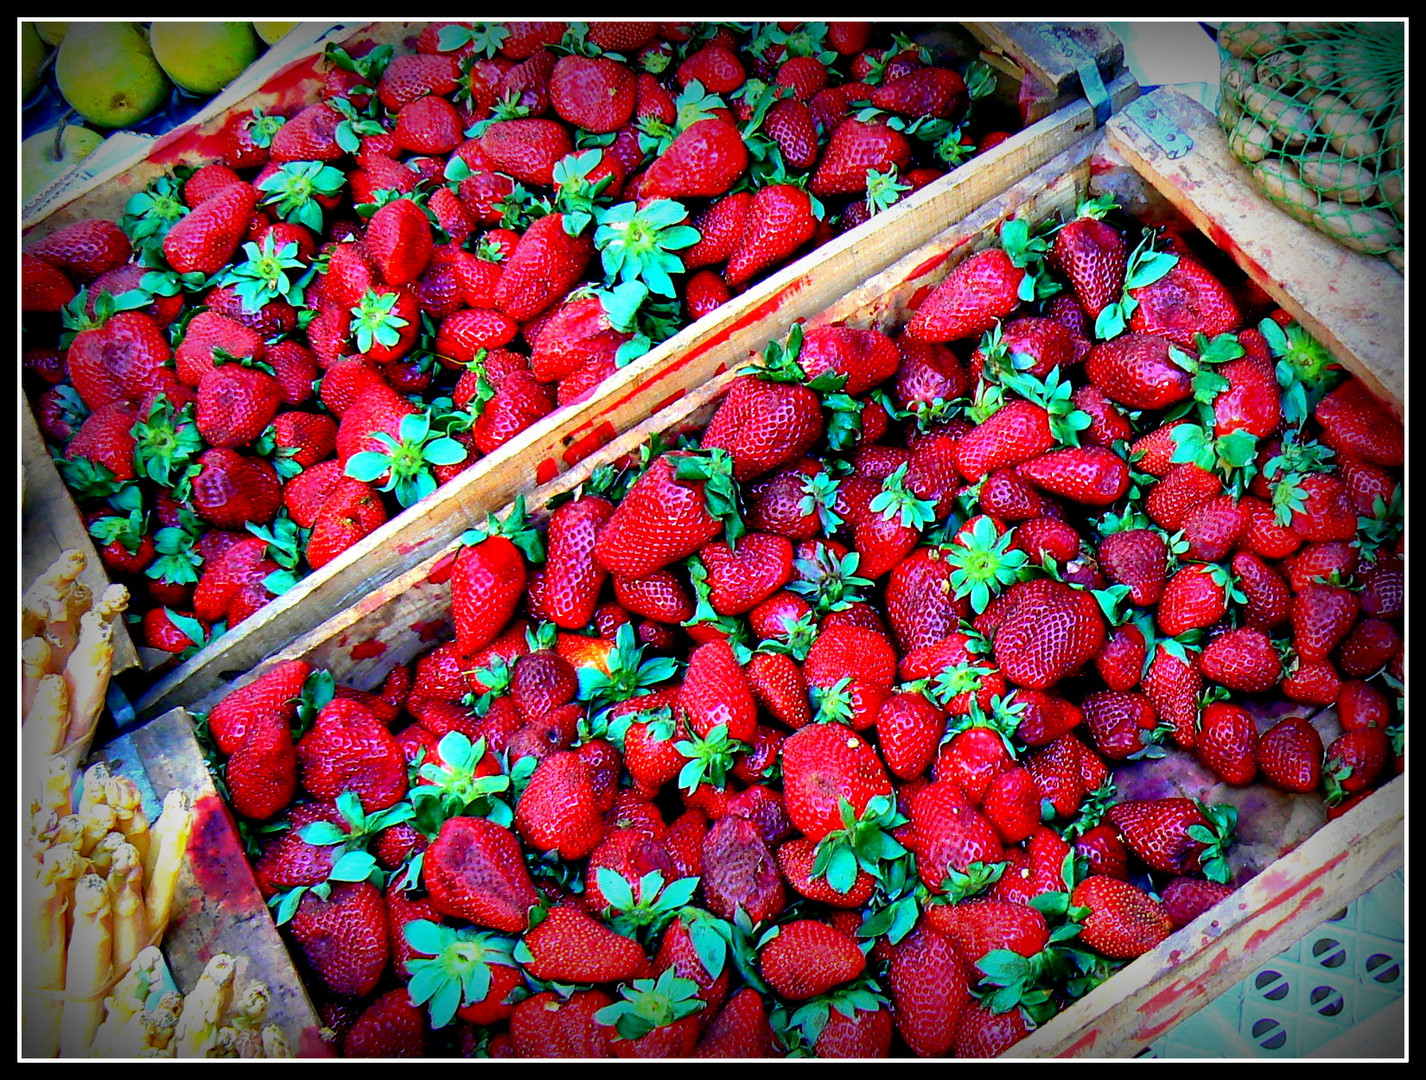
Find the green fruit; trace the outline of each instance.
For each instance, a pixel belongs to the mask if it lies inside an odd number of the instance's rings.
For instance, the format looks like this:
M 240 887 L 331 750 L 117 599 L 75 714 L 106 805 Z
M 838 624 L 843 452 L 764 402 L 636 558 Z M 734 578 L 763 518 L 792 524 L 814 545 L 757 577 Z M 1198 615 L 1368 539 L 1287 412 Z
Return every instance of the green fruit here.
M 171 80 L 181 88 L 201 95 L 212 95 L 223 89 L 247 68 L 259 54 L 261 47 L 250 22 L 154 22 L 149 32 L 154 55 Z
M 39 71 L 41 65 L 48 50 L 36 30 L 34 23 L 21 23 L 21 101 L 26 101 L 38 90 L 41 81 Z
M 270 46 L 274 44 L 299 24 L 295 22 L 254 21 L 252 25 L 258 35 L 264 43 Z
M 78 124 L 69 124 L 60 129 L 52 128 L 33 134 L 21 143 L 21 187 L 22 201 L 27 201 L 103 143 L 104 135 Z
M 71 24 L 67 22 L 36 22 L 34 25 L 41 40 L 52 47 L 56 47 L 61 44 L 68 31 Z
M 103 128 L 120 127 L 138 122 L 156 111 L 166 103 L 171 89 L 143 34 L 132 23 L 114 22 L 110 23 L 73 23 L 58 51 L 55 68 L 59 88 L 66 101 L 89 122 Z

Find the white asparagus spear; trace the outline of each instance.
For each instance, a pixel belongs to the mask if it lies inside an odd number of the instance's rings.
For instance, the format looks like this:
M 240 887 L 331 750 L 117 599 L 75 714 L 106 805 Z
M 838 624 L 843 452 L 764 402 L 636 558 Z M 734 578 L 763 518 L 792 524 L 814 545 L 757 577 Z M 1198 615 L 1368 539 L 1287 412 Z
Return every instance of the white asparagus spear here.
M 47 674 L 38 681 L 28 720 L 21 728 L 21 748 L 22 772 L 31 774 L 44 768 L 44 759 L 59 752 L 64 747 L 69 719 L 69 700 L 68 687 L 62 674 Z
M 50 995 L 64 991 L 67 959 L 68 915 L 77 881 L 83 875 L 84 861 L 71 844 L 60 844 L 46 851 L 37 873 L 21 879 L 21 982 L 26 989 L 40 992 L 24 994 L 22 1050 L 25 1056 L 52 1057 L 58 1053 L 63 1001 Z
M 87 559 L 80 549 L 67 549 L 60 554 L 41 575 L 33 581 L 22 596 L 22 637 L 32 637 L 43 633 L 45 624 L 52 618 L 61 619 L 65 613 L 64 605 L 78 577 L 86 567 Z
M 144 892 L 150 931 L 161 940 L 167 926 L 179 871 L 185 861 L 192 822 L 191 800 L 183 790 L 174 789 L 165 796 L 162 811 L 150 831 L 150 845 L 145 859 Z
M 62 670 L 77 642 L 81 617 L 92 605 L 93 597 L 91 588 L 82 581 L 76 581 L 70 588 L 58 609 L 45 624 L 43 635 L 50 644 L 52 651 L 51 665 L 57 670 Z
M 60 1054 L 65 1057 L 86 1057 L 94 1035 L 103 1019 L 102 991 L 110 984 L 113 974 L 112 933 L 112 913 L 108 884 L 96 874 L 87 874 L 75 887 L 74 920 L 66 961 L 65 998 L 60 1029 Z
M 92 736 L 95 725 L 104 708 L 113 666 L 113 637 L 115 622 L 105 620 L 98 612 L 88 611 L 81 618 L 78 640 L 64 667 L 64 677 L 69 690 L 69 719 L 65 745 L 87 742 Z
M 125 841 L 118 846 L 113 855 L 109 876 L 114 921 L 113 926 L 113 959 L 115 972 L 126 972 L 139 953 L 148 943 L 149 936 L 146 907 L 142 890 L 143 868 L 141 856 L 134 846 Z
M 128 971 L 105 1000 L 106 1015 L 91 1045 L 91 1056 L 103 1058 L 134 1057 L 143 1045 L 143 1030 L 136 1018 L 143 1010 L 152 987 L 162 979 L 164 968 L 163 956 L 155 946 L 149 946 L 140 951 L 131 964 Z
M 55 673 L 51 666 L 51 648 L 47 640 L 40 635 L 23 639 L 21 650 L 21 686 L 22 690 L 21 709 L 22 725 L 27 719 L 38 688 L 39 680 L 46 675 Z
M 132 778 L 119 774 L 111 775 L 105 786 L 105 801 L 115 809 L 118 828 L 135 847 L 141 856 L 146 856 L 149 844 L 149 823 L 143 810 L 141 793 Z
M 174 1037 L 176 1058 L 203 1057 L 214 1044 L 218 1032 L 232 1000 L 233 979 L 236 973 L 236 961 L 230 954 L 218 953 L 209 960 L 193 989 L 185 998 Z

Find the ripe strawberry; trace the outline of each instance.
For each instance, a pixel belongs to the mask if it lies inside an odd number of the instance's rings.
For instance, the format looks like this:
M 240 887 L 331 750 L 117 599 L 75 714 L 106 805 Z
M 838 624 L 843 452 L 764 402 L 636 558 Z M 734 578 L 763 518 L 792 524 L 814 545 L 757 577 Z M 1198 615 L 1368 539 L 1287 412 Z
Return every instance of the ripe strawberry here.
M 77 290 L 74 285 L 65 275 L 63 271 L 25 252 L 21 258 L 21 279 L 22 311 L 59 312 L 74 299 Z
M 991 780 L 981 802 L 981 810 L 996 829 L 1002 840 L 1008 845 L 1016 844 L 1028 838 L 1041 824 L 1041 792 L 1033 776 L 1024 768 L 1017 765 L 1003 771 Z
M 1130 691 L 1105 690 L 1087 694 L 1081 703 L 1086 726 L 1096 748 L 1102 756 L 1111 760 L 1124 760 L 1142 752 L 1147 744 L 1146 735 L 1157 725 L 1157 717 L 1151 701 L 1143 694 Z
M 1057 444 L 1050 427 L 1049 415 L 1043 407 L 1029 401 L 1015 400 L 1008 403 L 956 442 L 954 452 L 957 468 L 968 481 L 975 482 L 992 470 L 1028 461 L 1045 453 Z
M 1381 619 L 1369 618 L 1360 621 L 1341 643 L 1337 655 L 1337 665 L 1342 674 L 1350 678 L 1360 678 L 1369 676 L 1380 670 L 1402 653 L 1402 637 L 1392 623 Z
M 792 184 L 771 184 L 757 191 L 748 208 L 745 229 L 728 262 L 724 277 L 728 285 L 734 288 L 741 286 L 763 271 L 781 262 L 803 245 L 815 232 L 817 221 L 813 214 L 810 199 L 806 192 Z
M 697 121 L 678 134 L 670 145 L 648 168 L 639 189 L 640 197 L 679 199 L 692 196 L 718 196 L 728 191 L 747 169 L 749 159 L 747 147 L 737 127 L 725 120 L 711 118 Z
M 1225 834 L 1214 829 L 1209 819 L 1194 800 L 1179 797 L 1142 800 L 1128 800 L 1112 805 L 1107 812 L 1107 818 L 1137 857 L 1152 869 L 1172 875 L 1197 874 L 1202 869 L 1211 877 L 1226 874 L 1226 866 L 1221 864 L 1221 845 Z M 1214 845 L 1201 838 L 1205 830 L 1221 837 Z M 1220 860 L 1215 870 L 1214 859 Z
M 953 946 L 952 939 L 932 926 L 929 915 L 892 949 L 887 972 L 887 986 L 892 998 L 896 1028 L 914 1054 L 920 1057 L 946 1056 L 953 1040 L 957 1021 L 962 1011 L 972 1003 L 964 962 Z M 947 910 L 939 906 L 928 910 Z
M 917 872 L 922 882 L 934 892 L 957 891 L 955 879 L 963 875 L 973 875 L 974 864 L 979 863 L 987 867 L 1002 860 L 1004 848 L 993 825 L 969 804 L 954 782 L 938 780 L 917 791 L 908 801 L 910 829 L 901 842 L 916 855 Z
M 861 395 L 896 374 L 899 363 L 899 353 L 894 342 L 879 330 L 872 328 L 858 328 L 843 326 L 821 326 L 806 332 L 797 360 L 810 380 L 829 372 L 847 377 L 841 392 L 851 395 Z
M 1258 747 L 1258 764 L 1263 775 L 1269 782 L 1286 791 L 1304 793 L 1315 792 L 1321 781 L 1324 751 L 1322 740 L 1316 728 L 1305 718 L 1296 716 L 1284 719 L 1261 734 Z
M 716 486 L 716 481 L 678 479 L 687 458 L 683 455 L 666 454 L 655 460 L 644 474 L 637 479 L 596 537 L 595 558 L 600 565 L 619 576 L 639 578 L 690 555 L 723 532 L 723 522 L 708 511 L 705 488 Z M 709 459 L 706 464 L 711 468 L 717 463 Z
M 801 100 L 785 97 L 773 104 L 764 118 L 763 129 L 776 144 L 786 164 L 793 169 L 804 170 L 811 169 L 817 162 L 821 149 L 816 118 L 811 108 Z
M 430 260 L 433 244 L 430 222 L 425 213 L 411 198 L 396 198 L 382 205 L 368 221 L 364 237 L 364 248 L 388 285 L 408 285 L 420 277 Z
M 68 376 L 84 405 L 92 411 L 116 402 L 139 403 L 155 391 L 172 387 L 172 373 L 167 366 L 172 356 L 167 337 L 150 316 L 136 310 L 116 313 L 98 326 L 80 330 L 73 339 L 65 357 Z
M 358 998 L 367 996 L 375 989 L 386 967 L 388 954 L 386 908 L 379 891 L 368 882 L 334 884 L 326 900 L 311 891 L 304 893 L 289 926 L 299 957 L 327 992 L 342 997 Z
M 1191 629 L 1208 627 L 1222 618 L 1226 610 L 1230 579 L 1225 569 L 1218 564 L 1190 563 L 1182 566 L 1165 584 L 1156 617 L 1157 625 L 1166 636 L 1175 637 Z
M 59 270 L 66 279 L 81 285 L 87 284 L 128 262 L 133 252 L 128 235 L 115 222 L 99 218 L 85 218 L 59 228 L 26 247 L 25 254 Z
M 344 156 L 346 152 L 337 141 L 336 130 L 344 119 L 343 115 L 327 101 L 320 101 L 304 107 L 273 133 L 268 153 L 270 163 L 281 163 L 297 161 L 334 161 Z
M 560 117 L 575 126 L 594 133 L 613 132 L 624 126 L 633 114 L 636 102 L 635 73 L 623 63 L 606 57 L 587 57 L 568 55 L 556 60 L 549 82 L 550 103 Z
M 1250 714 L 1243 707 L 1227 702 L 1213 702 L 1203 707 L 1200 719 L 1201 726 L 1195 750 L 1200 760 L 1212 770 L 1224 782 L 1234 786 L 1242 786 L 1252 782 L 1257 774 L 1258 732 Z
M 961 1058 L 997 1058 L 1030 1033 L 1022 1008 L 1017 1006 L 999 1014 L 982 1002 L 976 1002 L 963 1009 L 959 1016 L 951 1049 L 953 1056 Z
M 824 426 L 820 399 L 814 391 L 802 385 L 769 381 L 752 375 L 735 379 L 704 432 L 701 444 L 704 449 L 720 447 L 732 454 L 734 480 L 747 481 L 801 458 L 823 434 Z
M 412 1003 L 409 993 L 403 987 L 388 991 L 376 999 L 365 1009 L 345 1035 L 342 1042 L 342 1056 L 354 1058 L 393 1058 L 425 1056 L 427 1047 L 426 1036 L 427 1026 L 425 1014 Z
M 848 1006 L 849 1015 L 836 1008 L 830 1009 L 827 1021 L 814 1043 L 813 1050 L 816 1057 L 824 1059 L 860 1059 L 883 1058 L 889 1056 L 894 1033 L 894 1020 L 888 1008 L 878 1003 L 874 1008 L 863 1010 L 854 1005 Z
M 928 342 L 956 341 L 982 333 L 1013 312 L 1020 302 L 1019 289 L 1027 271 L 1012 262 L 1011 257 L 1001 248 L 990 248 L 976 253 L 963 261 L 921 302 L 905 331 L 912 339 Z
M 805 726 L 786 739 L 782 747 L 783 790 L 788 814 L 794 824 L 807 837 L 815 841 L 844 827 L 839 807 L 844 800 L 849 805 L 853 816 L 860 817 L 873 797 L 891 794 L 891 783 L 874 749 L 855 732 L 840 724 L 824 723 Z
M 1105 624 L 1097 603 L 1090 594 L 1049 579 L 1016 584 L 1005 594 L 1008 608 L 995 636 L 993 653 L 996 662 L 1008 680 L 1027 689 L 1043 690 L 1076 670 L 1096 654 L 1104 642 Z
M 373 486 L 343 475 L 326 496 L 311 523 L 311 532 L 306 545 L 305 556 L 312 569 L 320 568 L 369 535 L 387 521 L 387 511 L 379 493 Z
M 363 809 L 369 813 L 392 806 L 406 794 L 407 778 L 404 757 L 394 738 L 383 723 L 367 707 L 348 699 L 336 698 L 319 712 L 313 726 L 297 743 L 299 777 L 303 790 L 316 799 L 334 800 L 346 790 L 355 790 L 360 797 Z
M 964 111 L 969 102 L 966 86 L 960 75 L 950 68 L 922 67 L 887 80 L 872 91 L 870 102 L 876 108 L 904 116 L 915 117 L 927 116 L 946 119 L 957 119 Z
M 1326 761 L 1323 772 L 1330 802 L 1338 802 L 1347 795 L 1364 791 L 1372 787 L 1381 775 L 1391 757 L 1390 739 L 1381 727 L 1364 727 L 1344 732 L 1326 749 Z
M 1166 576 L 1168 549 L 1163 537 L 1152 529 L 1140 528 L 1111 533 L 1101 539 L 1098 552 L 1100 567 L 1111 580 L 1130 588 L 1129 601 L 1138 607 L 1149 607 L 1157 603 L 1161 597 Z
M 699 82 L 706 92 L 713 94 L 727 94 L 741 87 L 747 78 L 746 71 L 736 51 L 715 43 L 710 43 L 692 53 L 679 64 L 675 74 L 680 87 L 686 87 L 693 81 Z
M 1098 387 L 1113 401 L 1130 408 L 1159 410 L 1189 398 L 1193 392 L 1192 376 L 1188 370 L 1174 360 L 1171 353 L 1172 342 L 1163 336 L 1147 333 L 1128 333 L 1094 345 L 1085 360 L 1085 373 L 1092 384 Z
M 1262 630 L 1250 627 L 1241 627 L 1226 632 L 1214 639 L 1199 656 L 1199 668 L 1206 677 L 1233 690 L 1248 693 L 1259 693 L 1270 689 L 1280 681 L 1282 673 L 1282 662 L 1270 639 Z
M 273 420 L 281 403 L 281 388 L 275 377 L 263 371 L 239 364 L 225 363 L 204 373 L 199 381 L 195 419 L 198 431 L 210 446 L 233 448 L 252 444 Z
M 866 961 L 855 939 L 823 922 L 809 918 L 795 920 L 780 927 L 777 935 L 764 945 L 759 956 L 759 969 L 766 982 L 785 999 L 799 1001 L 815 997 L 857 977 L 865 969 Z
M 1128 489 L 1130 481 L 1128 465 L 1120 455 L 1102 446 L 1063 447 L 1049 451 L 1021 464 L 1019 473 L 1044 491 L 1090 506 L 1102 507 L 1119 500 Z
M 530 225 L 507 262 L 496 290 L 496 301 L 501 311 L 518 321 L 525 321 L 545 311 L 567 292 L 583 273 L 592 253 L 592 243 L 586 236 L 572 237 L 565 232 L 563 215 L 556 213 L 541 218 Z
M 1241 322 L 1241 315 L 1231 295 L 1209 270 L 1194 259 L 1181 255 L 1176 264 L 1163 276 L 1151 284 L 1129 290 L 1130 297 L 1139 303 L 1129 318 L 1129 328 L 1137 332 L 1161 335 L 1183 348 L 1192 348 L 1199 333 L 1209 338 L 1237 330 Z
M 232 806 L 241 816 L 260 821 L 274 817 L 290 804 L 297 791 L 298 781 L 297 759 L 290 729 L 282 716 L 273 716 L 247 725 L 240 741 L 225 765 L 224 776 Z
M 242 456 L 232 449 L 213 448 L 204 452 L 197 461 L 201 471 L 192 479 L 192 507 L 201 518 L 220 529 L 240 529 L 249 524 L 266 524 L 272 521 L 282 503 L 282 487 L 273 468 L 265 460 Z
M 1297 591 L 1292 600 L 1290 609 L 1294 645 L 1301 659 L 1310 662 L 1325 660 L 1350 631 L 1360 612 L 1360 601 L 1355 593 L 1345 588 L 1322 584 L 1308 584 Z
M 923 775 L 935 757 L 937 748 L 945 729 L 945 715 L 922 694 L 913 692 L 895 694 L 885 702 L 877 716 L 876 727 L 879 748 L 888 769 L 900 780 L 911 780 Z
M 216 274 L 228 263 L 247 236 L 248 224 L 257 203 L 257 191 L 248 184 L 226 186 L 172 226 L 163 241 L 163 256 L 174 270 L 181 274 L 193 273 Z
M 1162 905 L 1140 889 L 1128 882 L 1101 875 L 1091 875 L 1077 885 L 1071 895 L 1071 904 L 1090 909 L 1083 922 L 1079 940 L 1089 947 L 1109 957 L 1131 959 L 1151 950 L 1172 932 L 1172 923 Z
M 1228 897 L 1234 890 L 1231 885 L 1217 882 L 1185 877 L 1176 877 L 1162 889 L 1162 903 L 1174 930 L 1178 930 L 1192 922 L 1201 914 Z
M 699 1058 L 751 1058 L 771 1056 L 773 1051 L 773 1033 L 767 1019 L 766 1009 L 761 995 L 750 987 L 744 987 L 733 994 L 719 1012 L 710 1021 L 692 1055 Z
M 1319 402 L 1312 414 L 1322 428 L 1321 442 L 1340 453 L 1388 467 L 1400 466 L 1404 460 L 1404 437 L 1402 424 L 1356 379 L 1348 379 Z
M 723 816 L 703 837 L 701 849 L 702 890 L 707 909 L 722 918 L 731 920 L 740 907 L 754 923 L 771 920 L 781 913 L 787 904 L 782 878 L 774 856 L 755 823 L 743 817 Z M 674 845 L 676 838 L 669 836 L 670 847 Z
M 1185 748 L 1194 747 L 1197 736 L 1199 717 L 1199 701 L 1203 688 L 1203 680 L 1192 658 L 1184 659 L 1160 643 L 1142 683 L 1143 689 L 1152 702 L 1161 722 L 1168 726 L 1177 744 Z
M 507 536 L 496 533 L 463 545 L 455 560 L 451 575 L 452 608 L 456 627 L 456 641 L 460 652 L 470 655 L 489 644 L 506 626 L 519 603 L 526 583 L 526 563 L 520 550 Z
M 1068 222 L 1057 232 L 1048 260 L 1065 276 L 1086 314 L 1092 319 L 1097 319 L 1101 311 L 1110 304 L 1118 301 L 1123 288 L 1128 259 L 1128 251 L 1123 235 L 1116 229 L 1099 218 L 1082 214 Z
M 827 142 L 809 185 L 811 192 L 818 196 L 861 193 L 867 190 L 869 172 L 886 173 L 890 169 L 905 170 L 911 162 L 912 148 L 909 138 L 886 124 L 848 119 L 837 125 Z M 948 338 L 917 336 L 924 340 L 952 340 Z

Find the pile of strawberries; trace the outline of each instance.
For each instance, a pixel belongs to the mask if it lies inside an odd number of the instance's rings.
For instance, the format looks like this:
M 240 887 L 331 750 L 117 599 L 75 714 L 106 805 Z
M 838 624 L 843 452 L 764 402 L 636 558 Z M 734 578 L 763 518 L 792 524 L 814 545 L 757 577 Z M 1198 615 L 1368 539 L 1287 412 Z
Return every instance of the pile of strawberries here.
M 251 840 L 256 872 L 342 1054 L 549 1057 L 994 1056 L 1241 885 L 1232 803 L 1116 795 L 1115 770 L 1161 755 L 1209 770 L 1229 790 L 1258 782 L 1339 813 L 1402 769 L 1402 426 L 1262 292 L 1179 235 L 1115 220 L 1112 206 L 1088 202 L 1071 221 L 1037 232 L 1016 220 L 924 296 L 898 332 L 823 325 L 769 345 L 761 368 L 735 378 L 704 431 L 599 472 L 534 529 L 520 509 L 469 534 L 448 568 L 454 637 L 361 691 L 292 660 L 226 696 L 203 720 L 219 774 Z
M 322 99 L 289 117 L 239 112 L 222 129 L 220 161 L 176 170 L 132 197 L 121 221 L 81 220 L 27 246 L 22 261 L 26 380 L 38 419 L 113 574 L 134 586 L 146 645 L 188 655 L 559 406 L 586 396 L 611 373 L 766 275 L 1006 137 L 971 123 L 971 104 L 994 87 L 983 63 L 963 74 L 933 63 L 927 51 L 870 23 L 692 24 L 647 22 L 429 23 L 399 56 L 390 46 L 329 49 Z

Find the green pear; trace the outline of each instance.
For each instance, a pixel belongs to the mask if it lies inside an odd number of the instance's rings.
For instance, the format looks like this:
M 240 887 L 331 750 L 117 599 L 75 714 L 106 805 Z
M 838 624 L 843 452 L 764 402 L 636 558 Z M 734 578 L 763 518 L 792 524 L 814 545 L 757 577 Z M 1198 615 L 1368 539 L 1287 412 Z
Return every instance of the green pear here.
M 202 95 L 215 94 L 229 84 L 249 66 L 261 51 L 261 46 L 250 22 L 154 22 L 150 29 L 150 42 L 156 59 L 173 82 L 183 89 Z
M 21 187 L 22 201 L 27 201 L 78 162 L 82 160 L 104 142 L 104 135 L 77 123 L 38 132 L 23 140 L 21 147 Z
M 48 49 L 36 30 L 35 24 L 27 22 L 21 24 L 21 101 L 26 101 L 38 90 L 41 81 L 40 68 L 47 53 Z
M 58 47 L 62 42 L 70 26 L 70 22 L 45 22 L 41 21 L 34 24 L 41 40 L 51 47 Z
M 258 35 L 264 43 L 270 46 L 274 44 L 299 24 L 295 22 L 254 21 L 252 25 Z
M 66 101 L 87 121 L 101 128 L 116 128 L 136 123 L 151 115 L 167 102 L 171 86 L 156 60 L 145 37 L 134 24 L 125 22 L 105 23 L 72 23 L 58 51 L 55 68 L 59 88 Z

